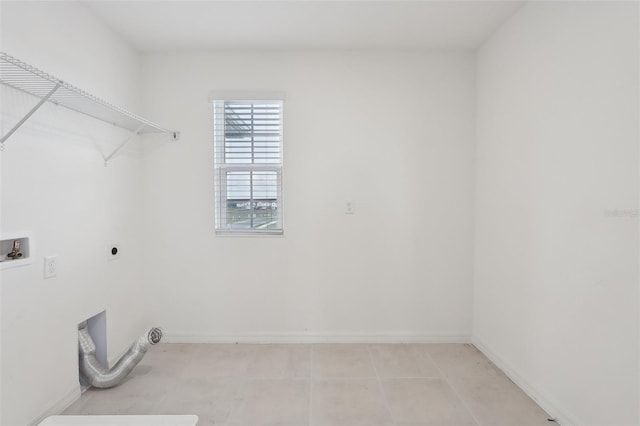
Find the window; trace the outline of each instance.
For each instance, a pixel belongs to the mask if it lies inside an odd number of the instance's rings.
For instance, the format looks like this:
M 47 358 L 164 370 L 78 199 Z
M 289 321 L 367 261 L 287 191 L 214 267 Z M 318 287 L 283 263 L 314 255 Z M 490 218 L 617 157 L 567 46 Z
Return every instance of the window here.
M 282 218 L 282 100 L 261 100 L 257 101 L 235 100 L 213 100 L 215 167 L 216 234 L 283 234 Z

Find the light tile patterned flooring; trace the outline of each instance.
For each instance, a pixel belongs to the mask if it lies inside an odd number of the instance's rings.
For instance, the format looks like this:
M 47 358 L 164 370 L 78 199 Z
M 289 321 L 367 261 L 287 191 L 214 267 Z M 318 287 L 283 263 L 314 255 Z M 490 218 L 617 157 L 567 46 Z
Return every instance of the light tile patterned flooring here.
M 369 344 L 267 345 L 229 344 L 161 344 L 151 348 L 124 383 L 112 389 L 87 391 L 63 414 L 198 414 L 200 425 L 378 426 L 463 425 L 549 425 L 547 414 L 474 347 L 466 344 Z

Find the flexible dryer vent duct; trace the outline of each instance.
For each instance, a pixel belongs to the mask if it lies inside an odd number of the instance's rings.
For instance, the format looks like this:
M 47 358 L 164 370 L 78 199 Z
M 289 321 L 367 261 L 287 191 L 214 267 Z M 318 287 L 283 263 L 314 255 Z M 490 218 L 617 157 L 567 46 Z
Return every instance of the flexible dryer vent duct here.
M 141 336 L 132 344 L 130 348 L 118 361 L 113 368 L 109 369 L 102 366 L 96 358 L 96 346 L 88 331 L 87 322 L 79 324 L 78 336 L 79 340 L 80 362 L 80 371 L 87 379 L 90 385 L 97 388 L 109 388 L 118 385 L 133 369 L 138 364 L 145 354 L 149 346 L 160 342 L 162 335 L 161 329 L 157 328 L 151 328 L 148 332 Z

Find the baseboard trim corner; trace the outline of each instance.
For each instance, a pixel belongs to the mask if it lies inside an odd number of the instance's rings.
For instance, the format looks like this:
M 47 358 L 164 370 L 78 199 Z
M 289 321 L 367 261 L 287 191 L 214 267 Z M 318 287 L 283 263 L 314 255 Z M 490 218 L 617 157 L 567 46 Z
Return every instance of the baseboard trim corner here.
M 586 422 L 579 421 L 576 417 L 552 402 L 539 387 L 534 385 L 514 369 L 503 357 L 499 355 L 485 343 L 482 339 L 477 336 L 472 336 L 471 343 L 502 371 L 511 380 L 551 416 L 555 418 L 558 424 L 562 426 L 576 426 L 584 424 Z

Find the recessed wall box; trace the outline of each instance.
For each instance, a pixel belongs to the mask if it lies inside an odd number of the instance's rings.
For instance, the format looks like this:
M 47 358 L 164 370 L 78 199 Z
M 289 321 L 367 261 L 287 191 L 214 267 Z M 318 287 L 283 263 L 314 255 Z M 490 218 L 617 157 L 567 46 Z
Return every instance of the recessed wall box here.
M 29 264 L 33 262 L 33 240 L 30 234 L 31 233 L 22 232 L 18 233 L 2 234 L 0 241 L 0 269 L 4 269 L 17 266 Z

